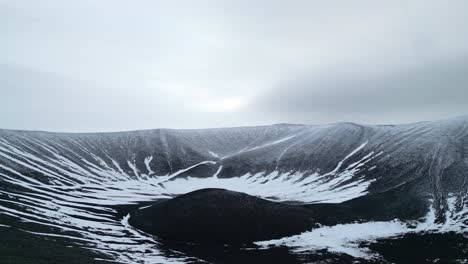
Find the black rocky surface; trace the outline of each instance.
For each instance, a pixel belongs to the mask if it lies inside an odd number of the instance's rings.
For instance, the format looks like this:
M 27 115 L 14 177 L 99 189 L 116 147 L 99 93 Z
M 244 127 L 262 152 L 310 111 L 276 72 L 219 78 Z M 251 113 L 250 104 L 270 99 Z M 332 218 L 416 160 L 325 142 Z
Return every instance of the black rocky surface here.
M 129 222 L 135 227 L 164 239 L 173 241 L 218 244 L 238 244 L 283 237 L 296 234 L 307 230 L 314 226 L 314 220 L 309 210 L 298 206 L 288 205 L 269 201 L 242 193 L 219 189 L 202 189 L 165 201 L 157 203 L 149 207 L 132 212 Z

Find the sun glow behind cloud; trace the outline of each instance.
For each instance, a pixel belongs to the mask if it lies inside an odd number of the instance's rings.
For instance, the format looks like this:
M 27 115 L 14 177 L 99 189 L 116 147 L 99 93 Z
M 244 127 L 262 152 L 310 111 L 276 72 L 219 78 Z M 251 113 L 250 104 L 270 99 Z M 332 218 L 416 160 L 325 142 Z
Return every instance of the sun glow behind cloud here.
M 232 112 L 242 109 L 249 102 L 246 96 L 227 94 L 218 94 L 211 89 L 204 89 L 193 85 L 181 83 L 174 83 L 162 81 L 155 81 L 151 84 L 162 92 L 163 96 L 173 98 L 174 100 L 179 102 L 188 108 L 196 112 L 211 112 L 215 113 Z
M 246 100 L 243 100 L 245 99 L 238 97 L 240 98 L 214 98 L 209 101 L 205 102 L 203 102 L 194 105 L 195 107 L 196 108 L 202 112 L 232 112 L 241 109 L 245 104 L 246 106 Z

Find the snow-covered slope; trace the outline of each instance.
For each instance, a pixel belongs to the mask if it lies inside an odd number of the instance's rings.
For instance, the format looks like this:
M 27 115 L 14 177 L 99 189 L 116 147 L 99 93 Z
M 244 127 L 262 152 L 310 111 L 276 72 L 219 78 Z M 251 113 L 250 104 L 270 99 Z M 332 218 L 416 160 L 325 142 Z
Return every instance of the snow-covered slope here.
M 239 191 L 276 201 L 296 203 L 342 204 L 354 217 L 340 219 L 340 224 L 358 221 L 389 221 L 396 218 L 400 221 L 423 219 L 433 214 L 432 223 L 424 222 L 432 228 L 446 227 L 463 233 L 468 226 L 468 117 L 445 120 L 393 126 L 368 126 L 346 123 L 316 126 L 279 124 L 270 126 L 191 130 L 161 129 L 129 132 L 78 134 L 0 130 L 0 216 L 10 221 L 3 228 L 17 228 L 40 235 L 73 237 L 78 233 L 77 243 L 97 250 L 123 262 L 136 257 L 143 259 L 167 258 L 150 245 L 140 242 L 152 239 L 128 226 L 125 220 L 121 223 L 115 220 L 118 216 L 116 206 L 169 197 L 198 189 L 212 187 Z M 36 232 L 37 226 L 48 227 L 42 232 Z M 171 255 L 170 261 L 181 260 Z

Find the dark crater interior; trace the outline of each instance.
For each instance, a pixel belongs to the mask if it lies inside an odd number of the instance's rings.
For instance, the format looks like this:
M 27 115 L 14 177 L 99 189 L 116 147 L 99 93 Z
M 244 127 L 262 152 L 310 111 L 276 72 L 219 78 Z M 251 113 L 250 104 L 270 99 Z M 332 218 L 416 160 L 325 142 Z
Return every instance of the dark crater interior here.
M 202 243 L 207 244 L 240 244 L 283 237 L 300 233 L 313 227 L 315 223 L 311 210 L 299 205 L 289 205 L 266 200 L 243 193 L 220 189 L 200 189 L 169 200 L 157 202 L 149 207 L 132 212 L 129 222 L 135 227 L 143 231 L 170 241 Z

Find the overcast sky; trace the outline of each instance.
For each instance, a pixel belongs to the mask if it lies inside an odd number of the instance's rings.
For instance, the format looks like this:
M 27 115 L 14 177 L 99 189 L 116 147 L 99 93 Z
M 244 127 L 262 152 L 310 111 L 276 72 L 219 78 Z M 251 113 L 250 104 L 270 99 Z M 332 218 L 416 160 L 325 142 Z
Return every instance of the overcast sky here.
M 193 128 L 291 123 L 319 124 L 346 121 L 373 124 L 402 123 L 443 118 L 468 114 L 468 1 L 407 1 L 307 1 L 242 0 L 222 1 L 148 1 L 86 0 L 72 1 L 0 0 L 0 128 L 63 131 L 114 131 L 165 127 L 180 128 Z

